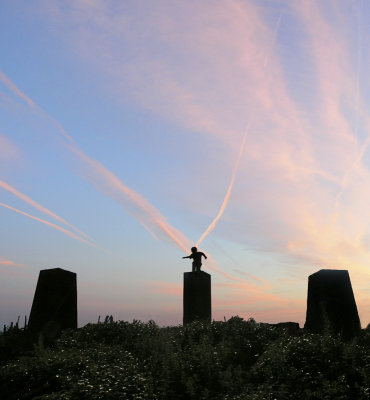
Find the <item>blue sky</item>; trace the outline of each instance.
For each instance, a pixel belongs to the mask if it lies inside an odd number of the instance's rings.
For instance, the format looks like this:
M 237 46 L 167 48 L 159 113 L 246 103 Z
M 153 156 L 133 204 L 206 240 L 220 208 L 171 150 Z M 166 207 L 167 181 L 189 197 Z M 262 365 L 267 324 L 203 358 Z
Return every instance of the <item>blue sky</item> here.
M 35 1 L 3 1 L 0 13 L 0 219 L 1 324 L 29 314 L 39 269 L 61 267 L 78 273 L 79 325 L 96 321 L 99 315 L 113 314 L 116 319 L 153 319 L 162 324 L 179 324 L 182 319 L 182 272 L 190 270 L 190 263 L 180 258 L 204 235 L 199 247 L 210 256 L 203 268 L 212 275 L 213 318 L 236 315 L 267 322 L 290 320 L 304 322 L 308 275 L 322 268 L 349 269 L 363 327 L 369 322 L 369 231 L 370 215 L 369 128 L 368 29 L 369 6 L 363 1 L 148 1 Z

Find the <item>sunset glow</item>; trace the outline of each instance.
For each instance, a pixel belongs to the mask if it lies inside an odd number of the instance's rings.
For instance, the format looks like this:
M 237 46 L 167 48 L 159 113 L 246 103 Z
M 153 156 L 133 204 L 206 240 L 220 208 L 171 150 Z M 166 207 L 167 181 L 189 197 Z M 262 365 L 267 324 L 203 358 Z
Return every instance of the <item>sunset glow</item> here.
M 266 322 L 295 321 L 304 324 L 308 276 L 322 268 L 348 269 L 363 328 L 370 322 L 370 80 L 367 73 L 370 62 L 368 51 L 370 5 L 363 1 L 276 0 L 187 1 L 123 2 L 96 0 L 37 0 L 32 2 L 4 0 L 0 17 L 0 162 L 0 273 L 1 324 L 29 314 L 39 269 L 60 267 L 78 273 L 79 325 L 96 321 L 99 315 L 114 315 L 115 319 L 154 319 L 160 324 L 180 324 L 182 319 L 181 291 L 184 271 L 191 271 L 191 261 L 182 259 L 194 245 L 209 256 L 202 268 L 212 274 L 213 318 L 219 320 L 234 315 Z

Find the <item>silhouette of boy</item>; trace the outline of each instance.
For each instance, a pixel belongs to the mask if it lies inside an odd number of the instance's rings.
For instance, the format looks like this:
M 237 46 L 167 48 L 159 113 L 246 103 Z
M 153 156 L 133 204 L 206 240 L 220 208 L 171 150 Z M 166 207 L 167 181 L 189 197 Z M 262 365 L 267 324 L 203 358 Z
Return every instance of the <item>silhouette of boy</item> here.
M 184 259 L 186 258 L 193 259 L 192 268 L 192 272 L 200 272 L 200 270 L 202 263 L 202 255 L 206 260 L 207 258 L 207 256 L 202 252 L 198 252 L 196 247 L 192 247 L 191 250 L 192 254 L 188 256 L 182 257 Z

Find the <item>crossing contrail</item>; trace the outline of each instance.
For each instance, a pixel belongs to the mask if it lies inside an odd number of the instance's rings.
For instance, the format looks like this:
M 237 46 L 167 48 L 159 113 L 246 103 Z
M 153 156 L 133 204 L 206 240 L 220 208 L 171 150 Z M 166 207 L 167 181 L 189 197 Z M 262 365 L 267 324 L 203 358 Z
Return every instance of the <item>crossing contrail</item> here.
M 153 238 L 158 239 L 156 234 L 163 239 L 179 248 L 188 254 L 190 248 L 192 243 L 182 232 L 172 226 L 161 213 L 140 194 L 122 183 L 116 175 L 96 160 L 90 157 L 82 151 L 78 149 L 74 140 L 65 130 L 62 125 L 38 106 L 22 92 L 0 71 L 0 81 L 3 81 L 12 92 L 27 102 L 29 106 L 34 108 L 45 118 L 51 121 L 57 128 L 65 140 L 64 144 L 68 150 L 72 153 L 80 160 L 90 176 L 88 179 L 97 189 L 121 204 L 125 211 L 131 215 L 150 233 Z M 217 216 L 198 241 L 197 245 L 212 231 L 225 210 L 228 202 L 245 145 L 247 136 L 248 128 L 243 138 L 237 161 L 234 168 L 229 186 L 220 210 Z M 7 205 L 1 202 L 0 205 L 35 220 L 43 223 L 58 230 L 75 239 L 95 247 L 99 247 L 98 246 L 63 228 L 37 217 L 31 215 Z M 208 267 L 228 279 L 235 281 L 241 280 L 222 270 L 213 259 L 209 256 L 209 260 Z

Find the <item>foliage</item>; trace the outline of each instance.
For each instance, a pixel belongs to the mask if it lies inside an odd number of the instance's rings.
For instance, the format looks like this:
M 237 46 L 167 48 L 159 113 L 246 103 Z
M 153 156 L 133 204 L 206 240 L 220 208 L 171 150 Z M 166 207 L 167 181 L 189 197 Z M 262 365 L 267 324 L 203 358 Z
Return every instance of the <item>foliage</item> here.
M 18 323 L 15 324 L 11 323 L 9 327 L 4 326 L 3 332 L 0 335 L 0 362 L 13 359 L 19 355 L 29 352 L 33 349 L 33 343 L 35 339 L 26 329 L 18 327 Z
M 370 329 L 363 330 L 360 336 L 351 342 L 343 342 L 340 337 L 330 334 L 316 335 L 300 330 L 294 333 L 284 329 L 257 323 L 253 320 L 245 321 L 237 316 L 225 322 L 214 322 L 210 324 L 198 322 L 184 326 L 159 328 L 152 320 L 145 324 L 139 321 L 90 324 L 75 331 L 66 331 L 50 347 L 44 348 L 42 342 L 34 346 L 31 352 L 20 357 L 15 356 L 0 367 L 1 398 L 6 400 L 19 399 L 190 399 L 262 400 L 266 399 L 368 399 L 370 395 Z M 5 343 L 5 332 L 0 337 L 0 343 Z

